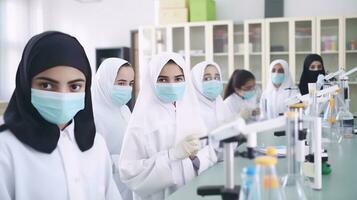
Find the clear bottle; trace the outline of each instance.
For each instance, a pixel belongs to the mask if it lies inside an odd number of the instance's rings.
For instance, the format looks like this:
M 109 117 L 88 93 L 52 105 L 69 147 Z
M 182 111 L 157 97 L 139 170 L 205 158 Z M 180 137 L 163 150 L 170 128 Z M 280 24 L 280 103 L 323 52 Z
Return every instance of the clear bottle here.
M 302 107 L 294 106 L 290 106 L 290 115 L 287 115 L 287 124 L 286 128 L 287 142 L 287 166 L 288 172 L 282 179 L 282 190 L 285 198 L 291 200 L 306 200 L 305 187 L 306 183 L 303 177 L 303 164 L 305 160 L 305 140 L 302 133 L 308 133 L 304 126 L 303 120 L 304 116 Z M 310 145 L 311 150 L 313 150 L 312 145 L 312 138 L 311 136 Z
M 349 110 L 349 101 L 347 98 L 345 105 L 345 106 L 340 107 L 340 109 L 337 115 L 338 126 L 340 134 L 341 135 L 345 138 L 352 138 L 353 136 L 353 130 L 354 124 L 353 126 L 354 120 L 353 115 Z
M 339 134 L 338 129 L 336 117 L 337 117 L 337 109 L 336 98 L 335 96 L 331 94 L 329 97 L 329 98 L 326 109 L 324 113 L 323 120 L 323 127 L 325 130 L 326 131 L 323 131 L 328 133 L 327 137 L 329 138 L 330 142 L 335 143 L 340 143 L 342 140 L 342 136 Z
M 239 200 L 248 200 L 248 197 L 251 190 L 256 172 L 256 170 L 255 166 L 249 166 L 244 168 L 243 169 L 241 174 L 242 182 L 241 189 L 240 191 Z
M 248 196 L 248 200 L 284 200 L 283 195 L 277 174 L 276 169 L 277 158 L 269 156 L 263 156 L 255 158 L 256 168 L 256 173 L 251 190 Z

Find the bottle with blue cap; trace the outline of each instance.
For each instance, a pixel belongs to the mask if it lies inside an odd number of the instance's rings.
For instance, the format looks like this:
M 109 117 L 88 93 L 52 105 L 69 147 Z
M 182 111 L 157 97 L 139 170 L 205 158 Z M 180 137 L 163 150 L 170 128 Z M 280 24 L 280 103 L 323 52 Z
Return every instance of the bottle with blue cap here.
M 256 175 L 256 170 L 255 166 L 250 166 L 243 168 L 241 175 L 242 181 L 242 183 L 241 188 L 239 196 L 239 200 L 248 200 L 249 193 L 253 184 L 255 173 Z

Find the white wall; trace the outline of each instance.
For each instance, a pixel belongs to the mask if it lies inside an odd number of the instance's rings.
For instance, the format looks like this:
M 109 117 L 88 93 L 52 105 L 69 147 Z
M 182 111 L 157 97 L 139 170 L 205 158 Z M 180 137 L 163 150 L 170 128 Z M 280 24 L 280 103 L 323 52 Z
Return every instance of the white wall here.
M 95 48 L 104 47 L 130 46 L 130 30 L 136 29 L 141 25 L 152 24 L 154 20 L 154 7 L 153 0 L 104 0 L 92 3 L 81 3 L 75 0 L 43 0 L 44 14 L 44 30 L 59 30 L 74 35 L 81 42 L 85 49 L 93 68 L 95 65 Z
M 285 12 L 285 16 L 289 17 L 306 16 L 357 16 L 357 0 L 285 0 L 284 10 Z
M 154 24 L 154 0 L 100 0 L 94 3 L 81 3 L 77 0 L 4 0 L 11 6 L 16 4 L 20 5 L 8 10 L 9 17 L 3 25 L 13 27 L 0 30 L 0 39 L 4 37 L 4 32 L 11 32 L 14 26 L 17 30 L 7 36 L 12 37 L 17 37 L 17 46 L 14 51 L 10 51 L 4 48 L 0 49 L 6 51 L 4 54 L 0 53 L 2 66 L 7 67 L 0 70 L 0 99 L 8 99 L 13 91 L 15 74 L 16 68 L 21 56 L 22 49 L 30 36 L 44 30 L 57 30 L 69 33 L 77 37 L 84 47 L 86 51 L 93 68 L 95 65 L 95 48 L 103 47 L 126 46 L 130 46 L 130 30 L 136 29 L 141 25 L 147 25 Z M 357 16 L 357 0 L 284 0 L 284 12 L 286 17 L 321 16 L 330 16 L 353 15 Z M 217 8 L 217 19 L 221 20 L 225 19 L 237 22 L 241 22 L 246 19 L 264 18 L 264 0 L 216 0 Z M 0 44 L 4 46 L 4 42 L 0 40 Z
M 284 16 L 287 17 L 322 16 L 357 16 L 357 0 L 284 0 Z M 216 0 L 217 8 L 217 19 L 232 19 L 237 22 L 241 22 L 246 19 L 256 19 L 264 17 L 264 8 L 265 0 Z
M 44 30 L 60 30 L 71 34 L 77 37 L 81 42 L 85 48 L 92 66 L 95 64 L 95 48 L 101 47 L 124 46 L 130 46 L 130 30 L 136 29 L 141 25 L 147 25 L 154 24 L 154 0 L 103 0 L 93 3 L 81 3 L 76 0 L 42 0 L 44 4 L 43 6 L 44 10 Z M 284 10 L 285 16 L 291 17 L 308 16 L 319 16 L 324 15 L 329 16 L 350 15 L 357 14 L 357 0 L 285 0 Z M 237 22 L 241 22 L 246 19 L 264 18 L 264 0 L 216 0 L 217 8 L 217 19 L 231 19 Z
M 226 19 L 233 20 L 236 22 L 242 22 L 243 20 L 250 19 L 256 19 L 263 18 L 264 16 L 264 0 L 216 0 L 216 10 L 217 18 L 220 19 Z
M 15 76 L 21 57 L 24 47 L 31 36 L 43 30 L 41 20 L 42 20 L 41 11 L 42 13 L 41 4 L 41 0 L 0 0 L 0 100 L 8 100 L 12 94 L 15 87 Z

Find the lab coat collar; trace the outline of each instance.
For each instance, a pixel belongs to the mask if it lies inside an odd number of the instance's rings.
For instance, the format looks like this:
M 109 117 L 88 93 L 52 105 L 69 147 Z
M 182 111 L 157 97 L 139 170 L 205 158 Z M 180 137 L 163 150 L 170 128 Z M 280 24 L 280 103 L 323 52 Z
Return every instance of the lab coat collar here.
M 62 130 L 60 130 L 60 137 L 67 137 L 73 142 L 77 141 L 75 140 L 74 131 L 74 120 L 71 120 L 70 124 L 69 124 Z
M 234 99 L 235 98 L 237 98 L 241 100 L 246 100 L 244 98 L 240 96 L 235 92 L 233 94 Z

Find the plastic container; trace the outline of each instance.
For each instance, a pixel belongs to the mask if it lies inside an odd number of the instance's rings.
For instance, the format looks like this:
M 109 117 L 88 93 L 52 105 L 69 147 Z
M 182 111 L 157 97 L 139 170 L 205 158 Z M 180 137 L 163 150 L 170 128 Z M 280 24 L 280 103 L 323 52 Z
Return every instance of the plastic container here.
M 256 167 L 256 174 L 254 177 L 252 188 L 248 196 L 248 200 L 284 200 L 283 195 L 277 174 L 276 169 L 277 158 L 269 156 L 262 156 L 255 159 Z
M 248 200 L 249 194 L 252 188 L 253 182 L 254 182 L 254 178 L 256 173 L 256 169 L 255 166 L 250 166 L 243 168 L 241 175 L 242 181 L 242 183 L 241 188 L 239 196 L 239 200 Z

